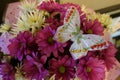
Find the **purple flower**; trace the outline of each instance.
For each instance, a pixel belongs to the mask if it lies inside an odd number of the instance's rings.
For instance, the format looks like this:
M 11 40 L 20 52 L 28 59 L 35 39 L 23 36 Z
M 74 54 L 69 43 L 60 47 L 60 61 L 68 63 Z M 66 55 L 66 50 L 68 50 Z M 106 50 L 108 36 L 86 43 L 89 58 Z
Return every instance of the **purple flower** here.
M 14 57 L 19 59 L 21 61 L 25 55 L 31 54 L 32 52 L 37 51 L 37 45 L 35 44 L 35 40 L 31 33 L 28 31 L 24 31 L 26 32 L 21 32 L 17 35 L 18 36 L 10 40 L 11 43 L 10 44 L 8 47 L 9 51 L 10 51 L 10 55 Z
M 64 52 L 63 46 L 64 48 L 66 45 L 67 44 L 63 44 L 58 42 L 54 40 L 53 41 L 53 37 L 55 33 L 55 31 L 50 28 L 52 27 L 45 27 L 44 29 L 39 31 L 36 36 L 36 43 L 38 44 L 39 48 L 39 49 L 41 52 L 42 53 L 48 55 L 46 56 L 50 56 L 53 51 L 54 56 L 57 57 L 58 55 L 58 51 L 63 52 Z
M 107 68 L 107 70 L 110 70 L 113 66 L 114 64 L 115 66 L 115 59 L 116 61 L 115 55 L 117 51 L 117 50 L 114 45 L 110 42 L 109 43 L 109 47 L 108 48 L 101 51 L 100 52 L 100 58 L 103 59 Z
M 11 34 L 6 32 L 7 33 L 2 33 L 2 35 L 0 37 L 0 44 L 1 52 L 3 52 L 5 54 L 9 54 L 10 53 L 8 49 L 8 45 L 10 44 L 9 40 L 13 37 Z
M 64 57 L 57 60 L 58 59 L 52 59 L 50 62 L 50 68 L 49 68 L 51 76 L 55 74 L 55 80 L 57 80 L 61 78 L 63 79 L 61 80 L 70 80 L 70 79 L 75 77 L 75 67 L 76 63 L 75 62 L 71 57 L 65 56 Z
M 41 80 L 45 78 L 47 76 L 48 72 L 44 67 L 43 64 L 45 64 L 47 59 L 47 57 L 45 56 L 41 56 L 41 58 L 39 54 L 34 54 L 34 52 L 32 58 L 31 56 L 27 56 L 27 58 L 24 62 L 23 66 L 23 70 L 25 73 L 25 77 L 29 78 L 30 80 L 34 79 L 37 80 Z
M 89 20 L 86 20 L 83 24 L 83 25 L 82 29 L 85 34 L 92 34 L 103 35 L 104 28 L 101 24 L 100 21 L 99 23 L 97 19 L 93 21 Z
M 47 18 L 46 21 L 46 23 L 49 24 L 49 25 L 52 29 L 57 30 L 58 27 L 64 24 L 63 23 L 60 19 L 60 21 L 56 19 L 49 17 L 51 18 Z
M 103 60 L 99 60 L 96 58 L 91 57 L 87 58 L 88 59 L 84 58 L 80 59 L 79 64 L 77 66 L 77 76 L 83 80 L 103 80 L 105 77 L 105 68 L 104 61 Z
M 4 63 L 0 65 L 0 75 L 2 75 L 3 80 L 15 80 L 15 71 L 13 67 L 13 66 L 8 63 Z
M 59 4 L 52 0 L 46 2 L 45 1 L 41 2 L 43 3 L 39 5 L 38 8 L 40 10 L 45 10 L 49 12 L 53 12 L 61 10 L 61 8 L 60 4 Z

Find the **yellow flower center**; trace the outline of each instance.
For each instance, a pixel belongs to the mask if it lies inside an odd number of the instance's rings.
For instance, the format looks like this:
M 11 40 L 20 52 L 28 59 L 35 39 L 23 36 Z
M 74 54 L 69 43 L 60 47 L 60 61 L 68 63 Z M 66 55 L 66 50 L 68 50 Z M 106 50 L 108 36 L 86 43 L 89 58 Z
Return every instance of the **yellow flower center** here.
M 92 71 L 93 70 L 89 67 L 88 66 L 86 70 L 88 73 Z
M 52 37 L 49 37 L 48 39 L 48 43 L 53 44 L 54 41 Z
M 20 44 L 20 48 L 21 47 L 25 44 L 21 42 Z
M 90 29 L 88 29 L 88 33 L 91 34 L 93 34 L 93 31 Z
M 59 69 L 60 74 L 61 73 L 65 73 L 66 70 L 64 66 L 60 66 Z

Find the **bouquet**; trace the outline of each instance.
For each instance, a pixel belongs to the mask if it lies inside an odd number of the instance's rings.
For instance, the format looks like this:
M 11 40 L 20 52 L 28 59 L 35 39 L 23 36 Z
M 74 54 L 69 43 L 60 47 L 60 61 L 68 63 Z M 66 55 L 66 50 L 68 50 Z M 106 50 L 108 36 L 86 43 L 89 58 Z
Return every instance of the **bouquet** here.
M 111 69 L 115 63 L 115 54 L 117 50 L 116 49 L 114 45 L 109 40 L 105 39 L 105 31 L 109 31 L 110 30 L 111 18 L 106 14 L 101 14 L 93 12 L 91 12 L 84 6 L 79 6 L 76 4 L 68 3 L 64 4 L 60 4 L 52 0 L 46 1 L 40 1 L 36 0 L 32 1 L 24 0 L 25 1 L 21 1 L 21 3 L 19 6 L 21 10 L 19 12 L 19 16 L 15 16 L 17 19 L 16 23 L 12 24 L 8 21 L 1 25 L 0 28 L 0 34 L 1 32 L 0 39 L 0 74 L 2 78 L 2 80 L 104 80 L 106 75 L 105 73 Z

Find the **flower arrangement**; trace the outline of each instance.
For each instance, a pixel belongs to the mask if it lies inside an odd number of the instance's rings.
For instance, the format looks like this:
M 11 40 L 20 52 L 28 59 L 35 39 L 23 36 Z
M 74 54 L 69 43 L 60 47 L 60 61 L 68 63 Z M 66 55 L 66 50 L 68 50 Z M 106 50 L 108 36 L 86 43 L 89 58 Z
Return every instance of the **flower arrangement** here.
M 87 8 L 83 6 L 81 7 L 75 4 L 70 3 L 64 4 L 60 4 L 52 0 L 48 1 L 43 1 L 41 2 L 37 0 L 31 1 L 23 0 L 25 1 L 21 1 L 21 5 L 20 6 L 21 10 L 17 19 L 16 23 L 12 26 L 8 23 L 2 24 L 0 27 L 0 34 L 1 32 L 0 41 L 0 76 L 1 74 L 3 80 L 104 80 L 106 75 L 105 76 L 105 72 L 110 70 L 115 64 L 115 54 L 117 50 L 116 49 L 114 45 L 109 41 L 104 39 L 103 37 L 105 33 L 104 32 L 105 30 L 109 30 L 110 28 L 111 18 L 106 14 L 91 13 Z

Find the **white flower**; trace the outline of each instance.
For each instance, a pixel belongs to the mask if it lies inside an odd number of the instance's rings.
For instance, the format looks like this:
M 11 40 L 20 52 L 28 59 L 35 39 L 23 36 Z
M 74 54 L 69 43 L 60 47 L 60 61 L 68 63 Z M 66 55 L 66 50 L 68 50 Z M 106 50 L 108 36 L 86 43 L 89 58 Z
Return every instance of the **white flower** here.
M 24 31 L 29 30 L 33 33 L 34 33 L 38 30 L 41 29 L 42 26 L 45 20 L 44 13 L 44 11 L 40 11 L 36 10 L 38 11 L 31 11 L 28 13 L 22 13 L 21 11 L 20 15 L 20 19 L 19 17 L 18 20 L 16 24 L 14 25 L 17 26 L 13 28 L 15 29 L 11 29 L 16 33 L 14 34 L 21 32 L 19 31 Z
M 0 33 L 9 32 L 11 28 L 9 24 L 4 24 L 0 25 Z
M 23 0 L 22 2 L 21 0 L 21 5 L 19 7 L 23 10 L 27 12 L 32 11 L 37 9 L 38 1 L 39 0 L 29 1 L 31 0 L 27 1 L 29 0 Z
M 16 68 L 15 66 L 16 70 L 15 77 L 15 80 L 28 80 L 30 79 L 26 79 L 23 75 L 24 74 L 22 70 L 23 66 L 22 63 L 20 64 L 18 64 Z

